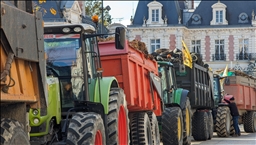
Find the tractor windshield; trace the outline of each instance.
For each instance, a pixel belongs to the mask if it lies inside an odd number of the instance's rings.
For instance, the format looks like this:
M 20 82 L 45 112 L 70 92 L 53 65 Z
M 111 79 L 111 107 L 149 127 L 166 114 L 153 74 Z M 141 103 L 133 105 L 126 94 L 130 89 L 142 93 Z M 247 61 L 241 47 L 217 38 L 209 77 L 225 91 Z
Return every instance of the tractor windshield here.
M 45 51 L 47 54 L 47 71 L 48 75 L 52 75 L 58 77 L 60 85 L 60 93 L 62 108 L 68 108 L 73 107 L 74 100 L 80 100 L 83 96 L 84 79 L 83 70 L 83 66 L 81 40 L 79 34 L 68 34 L 64 35 L 62 34 L 48 35 L 48 34 L 44 36 L 44 41 Z

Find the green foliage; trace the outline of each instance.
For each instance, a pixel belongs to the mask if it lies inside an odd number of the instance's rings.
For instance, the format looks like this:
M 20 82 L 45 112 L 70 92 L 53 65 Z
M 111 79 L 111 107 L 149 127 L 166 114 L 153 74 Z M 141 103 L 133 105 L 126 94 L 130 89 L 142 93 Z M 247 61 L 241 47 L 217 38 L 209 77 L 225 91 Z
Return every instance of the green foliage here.
M 85 14 L 90 17 L 91 17 L 96 14 L 97 15 L 99 16 L 99 23 L 101 23 L 102 13 L 101 9 L 102 5 L 102 1 L 100 0 L 88 0 L 86 1 L 85 2 Z M 109 15 L 109 10 L 106 9 L 106 7 L 103 7 L 103 15 L 104 15 L 103 17 L 104 25 L 107 26 L 111 24 L 112 23 L 112 19 L 110 13 Z

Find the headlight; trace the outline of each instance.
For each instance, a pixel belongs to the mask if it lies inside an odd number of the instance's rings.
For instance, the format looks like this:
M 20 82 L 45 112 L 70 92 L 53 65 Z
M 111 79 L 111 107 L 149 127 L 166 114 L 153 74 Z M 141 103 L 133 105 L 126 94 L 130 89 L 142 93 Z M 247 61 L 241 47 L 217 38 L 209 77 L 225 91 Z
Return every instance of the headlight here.
M 36 116 L 37 114 L 38 116 L 39 111 L 36 109 L 35 108 L 32 112 L 32 114 Z
M 34 118 L 33 122 L 34 124 L 38 124 L 39 123 L 39 119 L 38 118 Z
M 76 32 L 80 32 L 81 31 L 81 27 L 75 27 L 74 30 Z
M 70 32 L 70 28 L 66 27 L 67 28 L 63 28 L 62 30 L 65 34 L 66 33 Z

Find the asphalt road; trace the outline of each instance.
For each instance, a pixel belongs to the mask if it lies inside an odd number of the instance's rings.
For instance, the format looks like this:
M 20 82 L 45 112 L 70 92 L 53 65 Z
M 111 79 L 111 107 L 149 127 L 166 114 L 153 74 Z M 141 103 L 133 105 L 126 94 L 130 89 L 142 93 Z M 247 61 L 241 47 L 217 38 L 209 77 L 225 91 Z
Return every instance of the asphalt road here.
M 245 133 L 242 125 L 240 125 L 241 135 L 242 136 L 236 137 L 218 137 L 216 133 L 214 132 L 213 138 L 211 140 L 203 141 L 194 141 L 192 138 L 192 145 L 256 145 L 256 133 Z M 160 144 L 162 145 L 162 143 Z
M 243 127 L 243 125 L 238 126 L 240 127 L 241 132 L 241 136 L 237 137 L 218 137 L 216 133 L 214 133 L 214 135 L 212 139 L 207 141 L 192 141 L 192 145 L 256 145 L 256 133 L 245 133 Z

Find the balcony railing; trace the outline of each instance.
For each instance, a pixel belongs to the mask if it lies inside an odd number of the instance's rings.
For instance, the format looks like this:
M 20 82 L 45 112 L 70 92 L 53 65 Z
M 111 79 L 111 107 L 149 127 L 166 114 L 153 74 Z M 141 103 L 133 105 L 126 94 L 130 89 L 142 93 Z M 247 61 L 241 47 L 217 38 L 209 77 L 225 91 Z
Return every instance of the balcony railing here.
M 256 60 L 256 53 L 247 53 L 243 54 L 236 54 L 236 60 L 249 60 L 247 61 L 252 60 Z
M 215 61 L 225 61 L 226 59 L 226 54 L 213 54 L 212 56 L 212 60 Z
M 249 53 L 249 60 L 256 60 L 256 53 Z
M 237 53 L 236 56 L 236 60 L 249 60 L 249 54 L 248 53 L 244 53 L 244 54 Z

